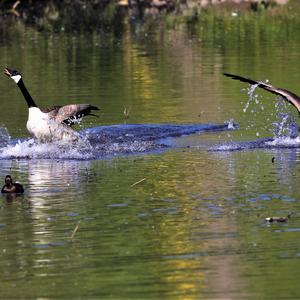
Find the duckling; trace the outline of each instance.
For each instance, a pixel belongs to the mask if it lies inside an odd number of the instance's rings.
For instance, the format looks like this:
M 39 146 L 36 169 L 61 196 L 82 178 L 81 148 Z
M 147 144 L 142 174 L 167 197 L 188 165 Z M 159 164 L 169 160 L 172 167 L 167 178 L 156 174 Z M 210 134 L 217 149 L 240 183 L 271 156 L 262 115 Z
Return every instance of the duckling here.
M 5 183 L 3 187 L 2 188 L 1 193 L 24 193 L 24 189 L 22 185 L 19 183 L 13 183 L 12 177 L 10 175 L 6 175 L 5 179 Z

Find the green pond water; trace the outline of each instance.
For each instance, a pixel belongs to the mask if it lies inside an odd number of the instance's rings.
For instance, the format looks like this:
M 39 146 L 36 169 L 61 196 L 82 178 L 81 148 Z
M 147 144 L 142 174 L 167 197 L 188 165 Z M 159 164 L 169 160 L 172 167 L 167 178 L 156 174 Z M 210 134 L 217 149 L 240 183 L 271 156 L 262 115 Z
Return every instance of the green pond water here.
M 211 147 L 241 141 L 253 143 L 259 138 L 273 137 L 275 124 L 279 123 L 276 111 L 276 96 L 261 91 L 244 113 L 248 98 L 246 85 L 224 77 L 222 73 L 227 72 L 270 81 L 274 84 L 300 93 L 300 59 L 298 29 L 288 24 L 264 26 L 253 21 L 252 27 L 244 24 L 212 24 L 205 33 L 200 27 L 193 34 L 181 29 L 158 34 L 131 33 L 126 31 L 121 38 L 91 34 L 39 33 L 21 25 L 1 27 L 0 38 L 1 67 L 9 66 L 18 70 L 37 104 L 44 106 L 74 103 L 90 103 L 101 108 L 98 118 L 87 117 L 77 129 L 117 124 L 219 124 L 232 119 L 241 126 L 237 130 L 197 134 L 171 139 L 170 143 L 176 146 L 161 151 L 128 155 L 119 153 L 102 159 L 89 159 L 85 157 L 62 159 L 58 157 L 44 158 L 41 154 L 46 148 L 30 147 L 21 141 L 29 136 L 26 130 L 27 111 L 26 104 L 14 82 L 4 75 L 0 76 L 1 106 L 0 114 L 2 130 L 7 130 L 13 141 L 21 140 L 16 146 L 1 148 L 0 177 L 10 174 L 25 186 L 25 194 L 16 198 L 0 196 L 0 276 L 1 298 L 6 299 L 242 299 L 299 299 L 300 253 L 299 183 L 300 175 L 300 146 L 251 149 L 236 151 L 208 151 Z M 291 212 L 293 217 L 285 224 L 265 224 L 264 219 L 271 216 L 285 216 Z M 288 105 L 283 112 L 297 121 L 297 111 Z M 38 152 L 37 158 L 23 159 L 22 153 Z M 124 116 L 124 108 L 129 113 L 129 117 Z

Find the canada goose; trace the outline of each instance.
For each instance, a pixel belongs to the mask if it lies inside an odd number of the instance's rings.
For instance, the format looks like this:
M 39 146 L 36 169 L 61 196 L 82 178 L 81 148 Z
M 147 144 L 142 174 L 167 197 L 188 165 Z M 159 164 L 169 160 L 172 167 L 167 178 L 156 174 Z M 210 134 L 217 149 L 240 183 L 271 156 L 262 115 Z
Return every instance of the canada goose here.
M 7 68 L 6 67 L 3 73 L 13 79 L 20 89 L 27 103 L 29 111 L 27 124 L 26 127 L 32 136 L 42 142 L 50 142 L 59 140 L 74 141 L 79 140 L 79 134 L 71 128 L 71 125 L 76 124 L 83 116 L 90 115 L 92 110 L 100 110 L 96 107 L 89 104 L 73 104 L 62 106 L 55 106 L 43 109 L 40 109 L 35 103 L 25 86 L 21 75 L 18 71 Z
M 6 175 L 5 179 L 5 183 L 3 187 L 2 188 L 1 193 L 24 193 L 24 190 L 23 186 L 19 183 L 13 183 L 12 177 L 10 175 Z
M 264 82 L 243 77 L 242 76 L 225 73 L 224 74 L 225 76 L 230 77 L 235 80 L 240 80 L 238 81 L 246 82 L 252 85 L 256 85 L 261 88 L 274 94 L 278 95 L 282 97 L 287 101 L 294 105 L 300 114 L 300 97 L 293 93 L 285 89 L 279 88 L 277 88 L 271 85 Z

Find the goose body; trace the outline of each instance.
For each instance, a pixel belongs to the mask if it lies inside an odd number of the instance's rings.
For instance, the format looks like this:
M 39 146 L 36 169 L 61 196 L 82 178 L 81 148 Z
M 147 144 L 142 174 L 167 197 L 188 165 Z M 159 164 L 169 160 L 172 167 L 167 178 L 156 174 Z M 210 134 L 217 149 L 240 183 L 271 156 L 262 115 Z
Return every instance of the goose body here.
M 50 142 L 62 140 L 71 142 L 79 140 L 79 134 L 69 126 L 54 119 L 49 114 L 44 112 L 36 106 L 29 108 L 28 118 L 26 126 L 27 129 L 32 136 L 41 142 Z
M 80 137 L 78 133 L 70 127 L 79 121 L 83 116 L 90 115 L 92 110 L 100 110 L 96 107 L 89 104 L 73 104 L 62 106 L 57 106 L 41 109 L 36 105 L 25 86 L 21 76 L 17 71 L 6 68 L 5 69 L 4 73 L 12 79 L 20 89 L 27 103 L 29 112 L 28 113 L 28 118 L 26 126 L 30 134 L 40 142 L 50 142 L 62 140 L 67 141 L 77 141 Z

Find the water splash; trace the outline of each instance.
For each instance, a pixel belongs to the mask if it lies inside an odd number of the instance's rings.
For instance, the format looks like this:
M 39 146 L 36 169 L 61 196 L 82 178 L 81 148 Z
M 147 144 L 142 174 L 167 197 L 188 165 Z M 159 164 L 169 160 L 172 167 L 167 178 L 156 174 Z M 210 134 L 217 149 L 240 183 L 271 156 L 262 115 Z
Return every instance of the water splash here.
M 237 125 L 235 121 L 233 120 L 235 119 L 230 119 L 224 123 L 227 123 L 228 127 L 229 130 L 233 130 L 237 128 Z
M 60 142 L 46 143 L 39 143 L 33 139 L 28 139 L 26 140 L 18 140 L 1 148 L 0 151 L 0 159 L 9 159 L 13 158 L 24 159 L 47 158 L 54 159 L 91 159 L 92 157 L 90 145 L 87 143 L 85 144 L 81 143 L 76 146 L 72 144 L 68 144 Z
M 3 129 L 3 140 L 6 140 L 0 146 L 0 159 L 10 159 L 14 158 L 23 159 L 65 159 L 84 160 L 97 159 L 110 156 L 134 154 L 160 150 L 173 145 L 164 143 L 164 139 L 171 137 L 178 137 L 191 134 L 215 131 L 231 130 L 237 127 L 232 119 L 230 122 L 222 124 L 196 124 L 182 125 L 164 124 L 142 125 L 125 125 L 101 126 L 85 129 L 80 132 L 81 140 L 75 143 L 58 141 L 50 143 L 39 143 L 33 139 L 23 139 L 11 140 L 6 130 Z M 0 131 L 0 142 L 1 140 L 1 129 Z
M 8 145 L 11 141 L 11 136 L 9 134 L 8 130 L 4 127 L 0 127 L 0 147 L 2 147 Z
M 254 101 L 257 105 L 259 103 L 258 96 L 258 95 L 254 93 L 259 84 L 254 84 L 256 85 L 252 85 L 248 88 L 247 89 L 247 93 L 249 97 L 247 102 L 246 103 L 244 109 L 243 107 L 243 112 L 246 112 L 248 109 L 250 105 L 250 103 Z
M 278 97 L 275 104 L 276 112 L 276 121 L 266 126 L 273 125 L 274 128 L 268 129 L 273 135 L 274 139 L 285 137 L 296 138 L 299 133 L 299 128 L 293 116 L 289 113 L 288 108 L 287 102 L 282 98 Z M 264 112 L 264 106 L 260 103 L 259 99 L 259 95 L 255 94 L 255 89 L 259 86 L 259 82 L 258 84 L 252 85 L 247 89 L 248 99 L 242 111 L 245 112 L 249 109 L 251 103 L 259 104 L 259 108 Z M 246 126 L 246 130 L 252 130 L 255 126 L 253 122 Z M 253 108 L 251 111 L 252 115 L 257 112 L 257 109 Z M 255 135 L 258 137 L 262 134 L 258 130 Z M 271 120 L 268 117 L 267 121 Z M 267 84 L 268 80 L 265 81 Z
M 300 137 L 292 138 L 293 137 L 281 136 L 283 137 L 279 137 L 272 139 L 274 140 L 266 141 L 266 147 L 270 147 L 275 148 L 275 147 L 280 148 L 296 148 L 300 147 Z
M 272 132 L 273 137 L 267 138 L 263 138 L 257 139 L 253 141 L 229 142 L 224 144 L 216 145 L 210 148 L 209 151 L 223 152 L 232 151 L 237 151 L 255 149 L 262 148 L 266 149 L 275 148 L 300 148 L 299 126 L 297 124 L 293 116 L 288 112 L 289 106 L 285 100 L 281 98 L 277 98 L 277 102 L 275 104 L 276 112 L 276 116 L 277 120 L 271 124 L 273 124 Z M 251 102 L 255 102 L 255 104 L 260 104 L 261 111 L 265 109 L 260 103 L 258 99 L 258 95 L 254 94 L 255 91 L 259 84 L 250 86 L 247 91 L 249 98 L 243 110 L 245 113 L 249 107 Z M 246 129 L 253 129 L 255 125 L 252 122 Z M 255 136 L 259 137 L 261 133 L 257 131 Z M 257 111 L 254 109 L 250 111 L 253 113 Z M 271 119 L 267 118 L 267 122 Z
M 249 86 L 247 89 L 242 89 L 247 91 L 248 99 L 243 109 L 243 112 L 247 112 L 247 110 L 249 110 L 251 102 L 252 103 L 253 103 L 257 106 L 252 107 L 250 111 L 255 117 L 258 111 L 259 110 L 264 111 L 264 107 L 260 101 L 259 96 L 260 98 L 260 95 L 255 93 L 256 89 L 259 85 L 259 84 L 260 83 Z M 254 120 L 251 118 L 248 122 L 247 126 L 245 128 L 247 131 L 250 130 L 252 131 L 254 129 L 255 125 L 252 120 Z M 257 131 L 256 134 L 257 138 L 258 137 L 260 136 L 260 132 Z
M 287 104 L 285 100 L 279 97 L 275 105 L 276 111 L 276 116 L 277 120 L 273 124 L 273 133 L 275 138 L 279 138 L 286 137 L 295 138 L 298 136 L 299 132 L 299 128 L 295 120 L 295 118 L 286 110 L 288 109 Z

